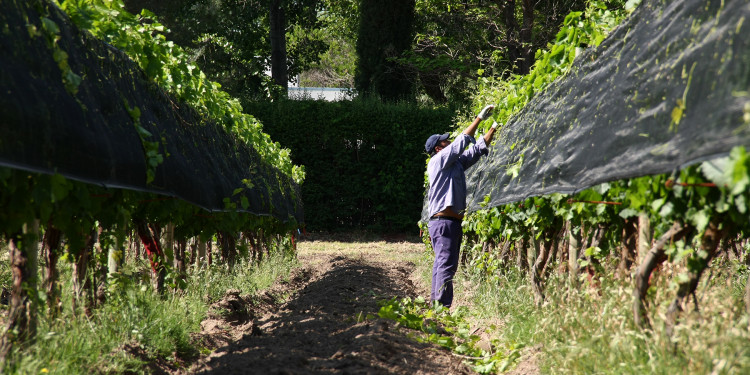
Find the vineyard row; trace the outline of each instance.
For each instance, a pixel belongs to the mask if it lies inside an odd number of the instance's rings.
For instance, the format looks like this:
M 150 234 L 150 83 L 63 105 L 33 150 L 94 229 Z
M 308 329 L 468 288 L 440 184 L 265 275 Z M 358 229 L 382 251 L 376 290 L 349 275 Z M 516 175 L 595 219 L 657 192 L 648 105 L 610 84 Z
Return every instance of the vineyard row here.
M 690 296 L 694 295 L 703 274 L 717 258 L 730 259 L 744 265 L 750 265 L 748 206 L 750 199 L 750 162 L 743 147 L 738 147 L 727 157 L 692 166 L 670 175 L 648 176 L 602 184 L 574 195 L 555 194 L 530 198 L 525 201 L 476 211 L 467 216 L 464 226 L 463 262 L 472 269 L 478 269 L 490 278 L 511 268 L 527 272 L 537 305 L 545 301 L 545 285 L 551 276 L 569 277 L 571 287 L 580 287 L 581 280 L 588 280 L 592 286 L 613 271 L 617 277 L 631 280 L 633 291 L 633 319 L 639 327 L 651 326 L 648 292 L 652 275 L 659 269 L 669 269 L 678 288 L 667 314 L 667 327 L 674 327 Z M 750 312 L 750 287 L 745 288 L 745 308 Z
M 9 248 L 12 283 L 8 299 L 9 311 L 0 349 L 3 360 L 12 346 L 31 342 L 35 335 L 40 311 L 46 311 L 51 318 L 61 313 L 61 295 L 59 261 L 64 258 L 71 263 L 73 283 L 72 307 L 74 312 L 81 310 L 88 315 L 97 307 L 105 303 L 107 293 L 120 285 L 117 281 L 125 276 L 119 271 L 127 255 L 131 259 L 147 258 L 151 268 L 142 272 L 150 275 L 154 290 L 160 294 L 181 289 L 190 266 L 221 265 L 231 270 L 241 256 L 258 262 L 277 249 L 294 252 L 294 224 L 282 222 L 271 217 L 253 215 L 234 211 L 236 205 L 228 202 L 227 212 L 211 213 L 181 200 L 145 193 L 105 188 L 66 179 L 58 175 L 41 175 L 0 167 L 0 203 L 4 209 L 0 214 L 0 229 Z M 38 280 L 41 265 L 42 281 Z

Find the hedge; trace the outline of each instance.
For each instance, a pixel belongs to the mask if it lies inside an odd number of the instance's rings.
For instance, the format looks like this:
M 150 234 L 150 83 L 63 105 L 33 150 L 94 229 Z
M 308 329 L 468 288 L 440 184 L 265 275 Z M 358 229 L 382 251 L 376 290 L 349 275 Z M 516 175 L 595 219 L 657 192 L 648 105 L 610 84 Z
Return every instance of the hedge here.
M 449 132 L 454 114 L 448 107 L 431 108 L 407 103 L 385 104 L 373 99 L 356 99 L 352 101 L 327 102 L 320 100 L 289 100 L 274 102 L 248 102 L 243 104 L 244 109 L 263 123 L 266 132 L 283 146 L 291 150 L 293 164 L 305 166 L 306 178 L 301 188 L 304 205 L 306 228 L 312 231 L 341 231 L 361 229 L 382 233 L 409 233 L 417 230 L 425 192 L 424 177 L 427 155 L 424 151 L 424 143 L 431 134 Z

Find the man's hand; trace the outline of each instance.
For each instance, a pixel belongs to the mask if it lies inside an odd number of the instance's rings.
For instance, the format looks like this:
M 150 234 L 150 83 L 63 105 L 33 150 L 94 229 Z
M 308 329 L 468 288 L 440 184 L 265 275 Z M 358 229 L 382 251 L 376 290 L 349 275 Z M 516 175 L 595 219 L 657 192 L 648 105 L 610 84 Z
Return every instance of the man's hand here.
M 473 137 L 478 126 L 482 121 L 490 117 L 495 106 L 496 105 L 488 105 L 483 108 L 474 120 L 471 125 L 464 130 L 463 133 Z
M 493 121 L 493 122 L 492 126 L 488 130 L 483 137 L 485 141 L 485 143 L 489 146 L 497 129 L 498 126 L 503 125 L 498 123 Z
M 485 120 L 490 116 L 492 112 L 495 107 L 494 105 L 487 105 L 487 106 L 483 108 L 477 116 L 477 118 L 482 119 L 480 120 Z

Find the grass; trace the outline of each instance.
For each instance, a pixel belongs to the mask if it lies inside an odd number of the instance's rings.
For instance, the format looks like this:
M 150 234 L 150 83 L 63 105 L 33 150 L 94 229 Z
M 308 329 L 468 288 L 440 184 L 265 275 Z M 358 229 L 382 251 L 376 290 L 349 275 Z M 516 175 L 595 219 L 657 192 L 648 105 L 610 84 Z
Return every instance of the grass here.
M 238 289 L 244 294 L 251 294 L 269 287 L 276 279 L 287 276 L 296 262 L 280 254 L 268 258 L 259 266 L 240 261 L 231 272 L 220 266 L 204 268 L 190 274 L 185 289 L 160 297 L 153 292 L 148 281 L 140 278 L 138 273 L 125 271 L 125 275 L 110 287 L 106 304 L 96 310 L 91 318 L 81 314 L 72 314 L 69 298 L 63 301 L 67 307 L 59 318 L 50 320 L 41 319 L 36 341 L 23 347 L 14 347 L 4 373 L 35 373 L 68 374 L 81 373 L 152 373 L 150 365 L 157 361 L 163 361 L 178 366 L 187 358 L 193 358 L 206 349 L 191 340 L 191 334 L 200 331 L 200 323 L 206 316 L 210 303 L 217 300 L 229 289 Z M 126 268 L 142 270 L 149 268 L 146 264 L 132 264 Z M 70 269 L 63 267 L 61 280 L 70 280 Z M 63 296 L 71 296 L 70 284 L 63 285 Z
M 744 311 L 743 295 L 748 272 L 745 266 L 729 262 L 715 265 L 704 276 L 697 292 L 700 310 L 694 313 L 692 301 L 672 336 L 665 335 L 664 314 L 675 293 L 675 286 L 663 273 L 656 277 L 649 297 L 652 305 L 648 312 L 654 323 L 652 331 L 642 331 L 634 326 L 632 315 L 632 286 L 630 282 L 604 276 L 596 289 L 585 283 L 578 289 L 570 289 L 565 279 L 553 278 L 546 283 L 547 301 L 542 307 L 535 306 L 527 275 L 509 269 L 495 278 L 480 278 L 461 265 L 455 283 L 457 304 L 469 308 L 467 317 L 473 324 L 497 327 L 489 331 L 500 348 L 540 348 L 539 367 L 543 374 L 670 374 L 679 373 L 702 374 L 750 374 L 750 320 Z M 242 262 L 231 273 L 221 267 L 203 269 L 190 275 L 187 289 L 160 299 L 151 291 L 147 280 L 141 280 L 133 270 L 148 269 L 146 264 L 131 264 L 131 276 L 120 280 L 125 284 L 110 293 L 107 304 L 98 310 L 92 318 L 71 314 L 69 306 L 59 319 L 42 322 L 36 342 L 24 348 L 15 348 L 7 373 L 151 373 L 149 365 L 157 359 L 175 364 L 204 350 L 190 339 L 190 334 L 199 330 L 200 321 L 206 316 L 211 302 L 221 298 L 228 289 L 238 289 L 244 294 L 250 294 L 266 288 L 279 278 L 284 278 L 295 265 L 291 260 L 278 256 L 267 259 L 259 268 Z M 307 238 L 297 244 L 301 257 L 315 257 L 323 254 L 415 263 L 419 280 L 429 288 L 432 258 L 418 242 L 390 242 L 378 237 L 350 236 L 345 238 Z M 65 268 L 61 280 L 70 280 L 69 270 Z M 71 295 L 67 284 L 64 295 Z
M 692 299 L 671 338 L 665 332 L 664 315 L 675 294 L 676 286 L 666 277 L 658 277 L 651 291 L 652 306 L 649 310 L 654 329 L 644 331 L 635 327 L 632 315 L 632 283 L 603 276 L 600 288 L 594 288 L 585 283 L 581 288 L 570 290 L 565 279 L 549 279 L 546 289 L 548 300 L 542 307 L 535 307 L 527 276 L 510 270 L 492 280 L 482 280 L 463 269 L 457 276 L 456 285 L 457 294 L 466 296 L 462 303 L 468 305 L 473 319 L 480 325 L 501 322 L 494 332 L 495 338 L 509 347 L 519 344 L 528 347 L 541 347 L 540 369 L 542 373 L 557 374 L 633 374 L 637 373 L 664 374 L 686 373 L 695 374 L 750 374 L 750 320 L 744 311 L 743 296 L 747 273 L 744 266 L 736 264 L 716 265 L 713 272 L 704 276 L 697 292 L 700 310 L 695 313 Z

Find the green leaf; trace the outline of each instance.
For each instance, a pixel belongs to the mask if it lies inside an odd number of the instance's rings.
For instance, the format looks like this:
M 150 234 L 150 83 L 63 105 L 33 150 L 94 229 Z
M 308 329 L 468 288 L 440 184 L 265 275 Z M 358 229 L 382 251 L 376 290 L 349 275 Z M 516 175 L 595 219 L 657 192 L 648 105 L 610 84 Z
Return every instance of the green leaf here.
M 736 147 L 731 150 L 730 155 L 733 165 L 730 170 L 731 176 L 731 191 L 733 195 L 738 195 L 748 190 L 748 186 L 750 185 L 750 177 L 748 174 L 748 159 L 744 147 Z
M 67 197 L 70 190 L 72 186 L 62 175 L 56 174 L 51 177 L 51 202 L 53 203 L 58 202 L 62 200 Z
M 674 210 L 674 206 L 672 202 L 667 202 L 667 203 L 663 205 L 659 211 L 659 214 L 663 217 L 667 217 L 671 216 Z
M 745 214 L 748 212 L 747 201 L 744 195 L 739 195 L 734 198 L 734 204 L 740 214 Z
M 728 157 L 719 158 L 704 162 L 700 165 L 700 169 L 703 175 L 710 181 L 720 186 L 730 186 L 732 181 L 728 173 L 724 172 L 730 167 L 730 161 Z
M 136 106 L 131 109 L 129 108 L 127 109 L 129 114 L 133 120 L 134 122 L 138 122 L 140 118 L 141 114 L 140 109 Z M 152 133 L 148 132 L 145 128 L 139 126 L 138 129 L 139 133 L 143 138 L 143 136 L 150 137 Z
M 466 343 L 461 343 L 463 344 L 460 344 L 453 349 L 454 352 L 461 355 L 465 355 L 469 353 L 470 353 L 472 348 L 465 344 Z
M 598 257 L 601 253 L 602 252 L 601 248 L 597 247 L 588 247 L 584 252 L 585 255 L 589 257 L 594 257 L 594 258 Z
M 707 226 L 709 222 L 710 218 L 708 213 L 704 210 L 699 210 L 693 214 L 688 218 L 692 224 L 696 227 L 698 231 L 704 231 Z
M 633 217 L 638 216 L 639 212 L 636 210 L 629 208 L 627 208 L 620 211 L 619 216 L 625 219 L 627 219 Z
M 476 365 L 473 367 L 475 371 L 481 374 L 488 374 L 492 372 L 493 372 L 496 362 L 492 361 L 487 363 L 483 364 Z
M 43 28 L 49 32 L 56 34 L 60 34 L 60 30 L 58 26 L 55 22 L 50 19 L 46 17 L 42 17 L 42 20 L 41 18 Z
M 688 282 L 689 282 L 690 279 L 688 274 L 683 272 L 684 273 L 680 273 L 676 276 L 675 281 L 680 284 L 684 284 Z
M 651 203 L 651 209 L 654 211 L 658 211 L 663 206 L 666 201 L 666 199 L 664 198 L 657 198 L 659 199 L 654 199 Z

